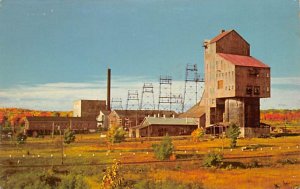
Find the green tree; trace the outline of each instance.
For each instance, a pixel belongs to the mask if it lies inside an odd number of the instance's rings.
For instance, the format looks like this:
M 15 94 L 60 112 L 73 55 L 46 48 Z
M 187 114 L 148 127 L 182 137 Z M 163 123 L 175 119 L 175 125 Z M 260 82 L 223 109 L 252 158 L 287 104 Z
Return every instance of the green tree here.
M 19 132 L 16 137 L 17 143 L 20 144 L 24 144 L 27 138 L 27 137 L 23 132 Z
M 223 155 L 213 152 L 208 153 L 204 158 L 203 163 L 203 165 L 206 167 L 217 167 L 221 165 L 222 165 L 223 159 Z
M 67 129 L 64 134 L 64 143 L 69 144 L 73 142 L 74 142 L 76 137 L 75 138 L 75 133 L 69 129 Z
M 107 134 L 107 138 L 110 143 L 119 143 L 125 140 L 125 134 L 126 134 L 122 127 L 112 126 L 111 126 L 108 131 Z
M 237 139 L 241 132 L 240 133 L 240 129 L 236 124 L 232 123 L 234 124 L 230 124 L 230 125 L 226 132 L 226 136 L 229 138 L 230 138 L 230 146 L 231 148 L 235 148 L 237 143 Z
M 154 151 L 156 159 L 162 160 L 169 159 L 173 152 L 174 148 L 174 146 L 171 139 L 167 134 L 163 139 L 160 144 L 153 144 L 152 147 Z

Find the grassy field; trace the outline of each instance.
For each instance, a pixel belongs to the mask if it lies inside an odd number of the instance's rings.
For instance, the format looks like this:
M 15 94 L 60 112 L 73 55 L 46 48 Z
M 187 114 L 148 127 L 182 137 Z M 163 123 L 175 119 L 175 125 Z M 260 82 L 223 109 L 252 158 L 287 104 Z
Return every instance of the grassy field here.
M 44 188 L 35 183 L 37 178 L 42 178 L 46 175 L 51 175 L 55 178 L 63 180 L 68 175 L 82 175 L 83 180 L 91 188 L 100 188 L 100 184 L 105 168 L 111 164 L 115 159 L 121 162 L 121 172 L 126 182 L 132 183 L 137 188 L 143 188 L 143 182 L 150 181 L 154 182 L 156 188 L 165 188 L 165 182 L 179 183 L 187 186 L 193 186 L 190 184 L 196 184 L 203 188 L 276 188 L 277 186 L 281 188 L 292 188 L 300 185 L 300 136 L 296 136 L 272 138 L 239 139 L 237 148 L 233 149 L 229 148 L 229 139 L 209 139 L 199 142 L 192 142 L 190 138 L 186 138 L 178 137 L 172 138 L 175 148 L 176 160 L 159 162 L 155 158 L 152 149 L 152 144 L 160 142 L 160 138 L 155 138 L 139 140 L 128 140 L 120 144 L 108 145 L 105 138 L 100 138 L 99 134 L 89 134 L 87 135 L 76 135 L 76 142 L 63 146 L 62 152 L 61 139 L 59 136 L 52 138 L 48 136 L 44 138 L 28 138 L 25 144 L 19 145 L 12 141 L 2 141 L 0 155 L 0 186 L 3 188 L 25 188 L 29 185 L 33 188 Z M 221 168 L 206 168 L 202 166 L 203 157 L 208 153 L 213 151 L 224 154 L 224 166 Z

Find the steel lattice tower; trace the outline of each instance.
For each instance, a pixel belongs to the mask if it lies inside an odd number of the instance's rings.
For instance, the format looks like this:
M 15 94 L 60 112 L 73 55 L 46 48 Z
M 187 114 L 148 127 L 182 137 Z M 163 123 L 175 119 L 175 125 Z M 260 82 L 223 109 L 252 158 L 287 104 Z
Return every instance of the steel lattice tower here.
M 159 97 L 158 106 L 158 110 L 171 110 L 172 104 L 172 80 L 171 76 L 160 76 L 159 91 Z
M 182 112 L 186 111 L 188 109 L 194 105 L 198 102 L 198 90 L 199 82 L 204 82 L 204 78 L 200 79 L 200 74 L 199 76 L 198 71 L 197 64 L 187 64 L 186 66 L 185 79 L 185 83 L 183 99 L 182 108 Z
M 120 98 L 112 98 L 111 102 L 112 108 L 112 109 L 117 110 L 123 110 L 122 101 L 122 99 Z
M 154 89 L 152 83 L 144 83 L 142 91 L 140 107 L 141 110 L 153 110 L 155 109 L 154 94 Z
M 128 90 L 128 93 L 126 106 L 126 110 L 135 110 L 139 109 L 139 99 L 138 90 Z
M 183 98 L 181 94 L 175 95 L 173 93 L 171 101 L 172 105 L 172 109 L 176 112 L 181 112 L 182 108 L 183 100 Z

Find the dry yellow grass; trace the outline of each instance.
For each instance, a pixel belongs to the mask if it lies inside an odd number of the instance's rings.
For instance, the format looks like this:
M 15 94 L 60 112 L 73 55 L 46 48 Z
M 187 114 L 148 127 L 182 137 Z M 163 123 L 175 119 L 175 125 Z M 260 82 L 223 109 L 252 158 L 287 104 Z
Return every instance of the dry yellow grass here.
M 203 183 L 204 187 L 210 189 L 218 188 L 219 189 L 230 189 L 234 188 L 243 189 L 255 188 L 257 189 L 274 188 L 275 184 L 279 185 L 282 188 L 291 188 L 297 185 L 300 185 L 300 165 L 289 165 L 280 167 L 272 168 L 265 168 L 245 169 L 223 170 L 202 169 L 192 170 L 185 170 L 177 171 L 163 170 L 155 172 L 149 174 L 149 177 L 158 180 L 163 180 L 168 179 L 182 182 Z
M 216 170 L 200 168 L 188 162 L 182 164 L 181 169 L 175 170 L 174 168 L 175 164 L 169 163 L 170 164 L 160 163 L 155 171 L 150 170 L 141 177 L 132 173 L 126 176 L 136 180 L 147 177 L 158 180 L 167 179 L 183 182 L 203 183 L 205 188 L 274 188 L 274 184 L 279 184 L 281 188 L 294 186 L 300 183 L 300 164 L 289 165 L 274 167 L 266 167 L 251 169 Z M 272 155 L 273 157 L 258 160 L 266 164 L 272 161 L 272 166 L 278 164 L 277 161 L 288 158 L 299 159 L 300 147 L 300 136 L 295 137 L 288 137 L 263 139 L 238 139 L 238 148 L 230 150 L 228 139 L 217 139 L 194 143 L 190 140 L 179 140 L 173 139 L 173 141 L 177 154 L 205 154 L 209 151 L 219 151 L 223 144 L 225 157 L 250 157 L 255 158 L 258 156 Z M 112 162 L 113 159 L 117 159 L 123 162 L 139 162 L 156 160 L 152 151 L 151 145 L 158 142 L 144 140 L 143 142 L 139 141 L 124 142 L 119 144 L 112 145 L 110 151 L 104 138 L 100 139 L 99 134 L 93 134 L 91 135 L 83 135 L 77 136 L 77 141 L 69 145 L 65 145 L 64 152 L 67 155 L 66 162 L 85 163 L 95 162 L 100 163 Z M 14 145 L 9 142 L 5 142 L 6 144 L 1 146 L 0 155 L 1 160 L 6 162 L 10 153 L 15 158 L 11 158 L 15 163 L 24 153 L 27 158 L 22 158 L 22 165 L 31 165 L 31 163 L 43 164 L 42 160 L 38 161 L 30 157 L 38 154 L 49 159 L 52 153 L 57 160 L 61 158 L 61 142 L 59 136 L 54 139 L 47 137 L 44 139 L 29 138 L 27 144 L 21 145 Z M 99 188 L 99 175 L 86 178 L 88 183 L 93 188 Z M 242 151 L 240 147 L 245 146 L 255 144 L 262 146 L 255 150 Z M 235 159 L 235 161 L 246 163 L 252 159 Z M 287 153 L 295 155 L 287 156 Z M 26 155 L 29 150 L 30 156 Z M 198 165 L 202 162 L 197 161 Z M 79 159 L 79 154 L 82 155 Z M 61 162 L 55 161 L 57 163 Z

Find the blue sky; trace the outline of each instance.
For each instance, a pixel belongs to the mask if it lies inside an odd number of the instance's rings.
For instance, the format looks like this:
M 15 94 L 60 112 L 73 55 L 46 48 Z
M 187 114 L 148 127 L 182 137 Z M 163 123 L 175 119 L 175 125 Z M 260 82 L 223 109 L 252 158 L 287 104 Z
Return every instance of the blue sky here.
M 105 99 L 105 76 L 107 67 L 112 68 L 113 78 L 113 97 L 123 97 L 124 106 L 128 88 L 141 90 L 143 82 L 154 82 L 158 94 L 158 76 L 167 74 L 172 76 L 174 80 L 174 89 L 176 93 L 182 93 L 185 68 L 186 63 L 197 63 L 203 73 L 203 50 L 202 43 L 204 39 L 209 39 L 217 35 L 221 29 L 234 29 L 242 35 L 251 45 L 251 55 L 271 66 L 272 84 L 272 98 L 262 100 L 262 108 L 300 108 L 299 96 L 300 92 L 300 25 L 299 0 L 223 0 L 171 0 L 141 0 L 87 0 L 83 1 L 53 0 L 49 1 L 31 0 L 0 0 L 0 107 L 18 107 L 51 110 L 67 110 L 72 108 L 72 101 L 78 99 Z

